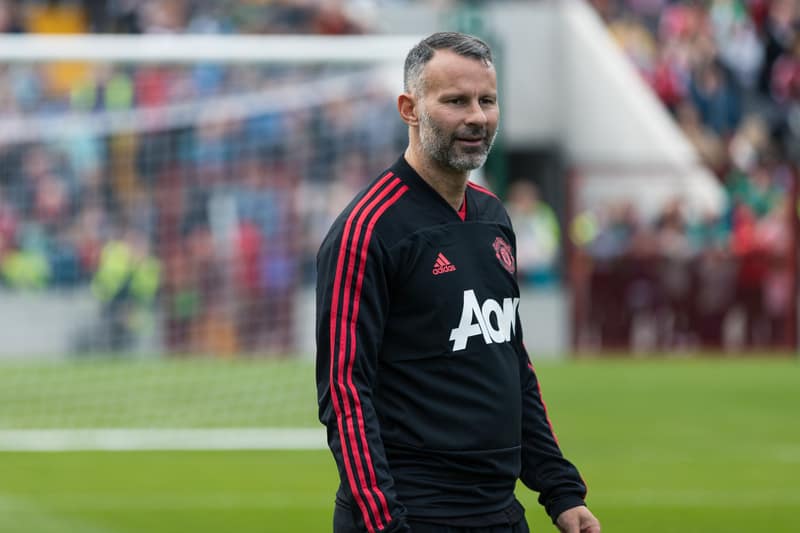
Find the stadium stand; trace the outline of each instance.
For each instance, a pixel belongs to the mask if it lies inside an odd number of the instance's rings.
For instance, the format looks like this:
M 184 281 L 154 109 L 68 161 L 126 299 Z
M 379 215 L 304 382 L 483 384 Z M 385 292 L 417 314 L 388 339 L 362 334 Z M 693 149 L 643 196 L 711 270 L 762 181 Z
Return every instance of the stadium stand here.
M 800 9 L 794 0 L 669 1 L 665 0 L 591 0 L 617 42 L 672 115 L 726 190 L 727 206 L 723 213 L 689 213 L 680 198 L 667 201 L 658 216 L 645 220 L 637 210 L 635 199 L 614 205 L 596 206 L 591 213 L 578 214 L 580 271 L 586 273 L 587 294 L 579 345 L 622 350 L 636 345 L 637 332 L 647 332 L 640 345 L 654 349 L 699 348 L 790 348 L 796 341 L 795 283 L 797 238 L 795 213 L 800 137 Z

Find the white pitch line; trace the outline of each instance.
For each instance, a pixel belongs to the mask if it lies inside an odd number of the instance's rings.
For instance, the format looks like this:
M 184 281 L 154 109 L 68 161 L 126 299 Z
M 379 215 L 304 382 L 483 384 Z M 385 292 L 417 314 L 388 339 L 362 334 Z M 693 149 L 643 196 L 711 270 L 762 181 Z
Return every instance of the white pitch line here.
M 127 451 L 150 450 L 319 450 L 327 448 L 325 433 L 322 428 L 236 428 L 214 429 L 82 429 L 62 430 L 44 429 L 0 430 L 0 451 Z
M 272 491 L 254 493 L 218 492 L 208 492 L 196 494 L 159 493 L 125 494 L 118 495 L 93 492 L 89 493 L 37 493 L 37 497 L 47 502 L 49 507 L 56 510 L 83 511 L 114 511 L 127 510 L 148 511 L 206 509 L 213 510 L 248 509 L 263 509 L 267 508 L 284 509 L 307 509 L 312 508 L 325 509 L 332 508 L 332 497 L 329 495 L 298 498 L 296 493 Z M 26 504 L 20 505 L 17 498 L 5 500 L 0 496 L 0 515 L 12 512 L 24 514 L 40 512 L 40 507 Z

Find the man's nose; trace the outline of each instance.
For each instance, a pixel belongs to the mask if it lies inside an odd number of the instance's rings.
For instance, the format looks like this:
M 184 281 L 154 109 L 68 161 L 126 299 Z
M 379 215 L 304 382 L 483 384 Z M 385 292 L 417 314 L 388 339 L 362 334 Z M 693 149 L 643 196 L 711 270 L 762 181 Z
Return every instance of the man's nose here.
M 469 107 L 467 117 L 465 121 L 468 124 L 481 125 L 485 125 L 488 121 L 485 110 L 482 107 L 478 101 L 473 101 Z

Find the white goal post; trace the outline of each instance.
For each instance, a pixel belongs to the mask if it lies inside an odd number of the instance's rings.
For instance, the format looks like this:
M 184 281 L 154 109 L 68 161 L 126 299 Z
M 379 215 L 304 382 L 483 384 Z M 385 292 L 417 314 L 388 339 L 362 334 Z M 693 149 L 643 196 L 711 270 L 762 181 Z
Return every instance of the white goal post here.
M 194 63 L 204 61 L 232 63 L 312 64 L 329 63 L 368 64 L 380 63 L 401 64 L 410 48 L 420 40 L 420 36 L 398 35 L 354 35 L 332 36 L 308 35 L 270 35 L 258 36 L 232 35 L 228 36 L 179 34 L 173 35 L 7 35 L 0 35 L 0 62 L 104 61 L 150 63 Z
M 384 104 L 402 89 L 402 62 L 419 35 L 286 36 L 154 35 L 1 35 L 0 40 L 0 75 L 28 82 L 40 75 L 40 68 L 61 63 L 80 63 L 91 72 L 112 65 L 115 72 L 161 67 L 191 70 L 196 65 L 214 65 L 247 80 L 231 89 L 170 101 L 152 108 L 134 103 L 120 109 L 72 106 L 82 93 L 60 95 L 64 100 L 48 106 L 46 93 L 19 91 L 21 97 L 40 97 L 39 108 L 26 100 L 0 110 L 0 174 L 15 177 L 0 183 L 0 215 L 5 208 L 16 214 L 19 227 L 35 227 L 38 236 L 57 242 L 71 239 L 97 216 L 96 210 L 82 214 L 83 204 L 98 194 L 82 187 L 96 187 L 114 201 L 102 209 L 127 208 L 126 215 L 153 233 L 166 217 L 157 211 L 175 205 L 174 190 L 147 190 L 162 179 L 173 179 L 161 160 L 201 158 L 213 169 L 188 172 L 185 183 L 199 191 L 198 209 L 209 227 L 209 240 L 178 242 L 183 248 L 172 257 L 158 256 L 160 243 L 153 245 L 161 265 L 161 284 L 178 283 L 186 273 L 173 266 L 207 245 L 224 259 L 220 282 L 208 282 L 225 315 L 229 308 L 233 319 L 211 315 L 204 324 L 187 326 L 187 346 L 174 357 L 160 355 L 101 357 L 66 352 L 31 358 L 18 356 L 26 347 L 0 347 L 0 450 L 249 449 L 313 449 L 325 447 L 324 429 L 314 419 L 313 373 L 308 364 L 259 357 L 273 346 L 261 339 L 245 362 L 228 365 L 231 346 L 244 346 L 229 339 L 241 315 L 255 315 L 265 322 L 248 328 L 245 335 L 262 335 L 265 329 L 290 327 L 261 317 L 265 310 L 241 307 L 235 285 L 239 276 L 230 240 L 251 238 L 251 234 L 231 232 L 247 215 L 236 212 L 238 203 L 258 215 L 256 201 L 264 195 L 263 172 L 292 172 L 267 160 L 247 167 L 247 160 L 277 150 L 291 163 L 299 158 L 305 167 L 291 187 L 300 187 L 301 193 L 263 198 L 263 205 L 291 206 L 293 223 L 303 231 L 316 224 L 315 238 L 302 233 L 264 237 L 264 243 L 298 241 L 311 248 L 327 218 L 324 205 L 344 197 L 336 174 L 326 182 L 301 174 L 309 169 L 365 170 L 364 155 L 376 142 L 386 142 L 384 152 L 393 153 L 388 135 L 381 141 L 380 128 L 349 131 L 344 142 L 367 144 L 352 151 L 317 124 L 348 124 L 386 117 Z M 303 265 L 274 262 L 260 266 L 266 285 Z M 33 313 L 36 306 L 25 303 L 25 293 L 3 277 L 0 288 Z M 278 114 L 291 115 L 267 148 L 263 136 Z M 92 298 L 94 270 L 69 287 Z M 29 203 L 29 183 L 45 183 L 43 205 Z M 45 282 L 30 299 L 42 308 L 52 287 Z M 179 293 L 169 305 L 201 305 Z M 188 130 L 204 143 L 198 148 L 186 148 Z M 259 129 L 219 139 L 250 122 Z M 225 158 L 238 165 L 231 171 L 212 170 Z M 249 222 L 268 232 L 277 222 L 256 219 Z M 277 84 L 266 78 L 274 65 L 282 77 Z M 259 72 L 253 81 L 240 73 L 251 65 Z M 51 205 L 66 195 L 64 213 Z M 144 186 L 116 173 L 137 174 Z M 171 135 L 146 141 L 147 135 L 164 131 Z M 68 310 L 79 306 L 61 306 L 65 321 L 72 320 Z M 110 231 L 98 222 L 97 233 L 107 237 Z M 203 264 L 187 272 L 204 275 Z M 16 251 L 27 253 L 21 236 Z M 160 173 L 142 176 L 152 166 Z M 385 103 L 376 105 L 382 94 L 388 95 Z M 45 166 L 41 175 L 27 176 Z M 381 169 L 368 168 L 365 175 Z

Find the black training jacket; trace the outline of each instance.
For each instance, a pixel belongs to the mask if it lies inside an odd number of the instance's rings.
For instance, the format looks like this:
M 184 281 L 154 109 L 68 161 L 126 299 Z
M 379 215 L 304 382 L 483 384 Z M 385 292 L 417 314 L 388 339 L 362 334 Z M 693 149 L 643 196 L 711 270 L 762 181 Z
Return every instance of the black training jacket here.
M 584 503 L 585 486 L 575 467 L 562 456 L 546 412 L 535 373 L 522 343 L 522 331 L 518 316 L 519 290 L 515 277 L 515 237 L 506 211 L 493 193 L 469 182 L 464 207 L 458 214 L 402 158 L 357 196 L 333 224 L 317 256 L 317 382 L 320 420 L 327 426 L 328 442 L 340 470 L 339 504 L 353 508 L 368 532 L 406 531 L 406 518 L 439 520 L 500 512 L 515 504 L 513 491 L 517 479 L 540 494 L 539 500 L 553 519 L 564 510 Z

